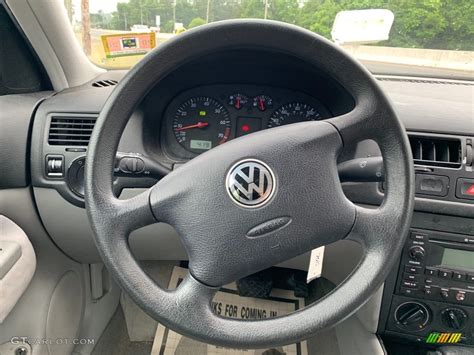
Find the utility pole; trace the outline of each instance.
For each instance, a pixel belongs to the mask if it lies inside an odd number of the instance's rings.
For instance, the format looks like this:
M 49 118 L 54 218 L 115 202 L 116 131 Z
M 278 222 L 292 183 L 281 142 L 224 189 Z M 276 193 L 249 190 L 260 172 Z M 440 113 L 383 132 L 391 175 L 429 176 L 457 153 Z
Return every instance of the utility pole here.
M 173 25 L 172 32 L 173 32 L 175 28 L 176 18 L 176 0 L 173 0 Z
M 141 0 L 139 1 L 140 13 L 140 24 L 144 25 L 143 24 L 143 15 L 142 4 Z
M 82 41 L 83 49 L 86 55 L 90 55 L 91 53 L 91 46 L 90 25 L 89 2 L 89 0 L 81 0 L 81 11 L 82 33 Z
M 206 22 L 209 23 L 210 6 L 211 1 L 212 0 L 207 0 L 207 4 L 206 17 Z
M 268 13 L 269 0 L 265 0 L 264 15 L 264 19 L 267 19 Z

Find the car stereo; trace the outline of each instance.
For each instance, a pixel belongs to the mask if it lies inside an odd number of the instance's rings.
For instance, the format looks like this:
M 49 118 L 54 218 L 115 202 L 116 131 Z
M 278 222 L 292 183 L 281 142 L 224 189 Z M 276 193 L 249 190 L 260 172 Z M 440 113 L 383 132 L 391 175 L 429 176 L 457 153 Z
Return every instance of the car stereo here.
M 412 230 L 405 247 L 399 272 L 398 289 L 400 294 L 422 298 L 474 306 L 474 237 L 437 232 L 421 231 Z
M 470 346 L 474 345 L 474 236 L 465 235 L 418 229 L 411 229 L 408 236 L 402 255 L 396 278 L 394 293 L 391 297 L 390 306 L 385 331 L 386 335 L 398 337 L 420 343 L 428 342 L 434 334 L 447 334 L 458 343 Z

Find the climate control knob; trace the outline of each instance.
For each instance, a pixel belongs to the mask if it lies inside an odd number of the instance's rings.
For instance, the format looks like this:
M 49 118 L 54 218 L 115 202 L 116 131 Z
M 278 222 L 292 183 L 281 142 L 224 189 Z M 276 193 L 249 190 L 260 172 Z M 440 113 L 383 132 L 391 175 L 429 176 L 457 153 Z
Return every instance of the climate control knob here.
M 397 325 L 402 329 L 410 331 L 417 331 L 421 330 L 426 327 L 426 326 L 430 320 L 430 314 L 428 308 L 424 305 L 420 303 L 416 302 L 405 302 L 397 307 L 395 313 L 395 320 Z
M 419 246 L 412 246 L 409 250 L 409 257 L 415 260 L 420 261 L 424 258 L 425 254 L 425 251 L 423 247 Z
M 462 310 L 458 308 L 447 308 L 441 312 L 441 317 L 443 325 L 452 330 L 459 330 L 463 329 L 468 318 L 468 315 Z

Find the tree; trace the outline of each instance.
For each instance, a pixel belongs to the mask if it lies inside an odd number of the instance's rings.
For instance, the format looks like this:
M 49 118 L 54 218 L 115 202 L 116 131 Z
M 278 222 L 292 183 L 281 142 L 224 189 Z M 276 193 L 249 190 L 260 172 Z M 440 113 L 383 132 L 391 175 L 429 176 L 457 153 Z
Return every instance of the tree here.
M 393 46 L 425 48 L 433 47 L 432 44 L 443 31 L 446 27 L 446 21 L 441 11 L 441 0 L 392 0 L 389 5 L 395 15 L 395 19 L 388 43 Z
M 474 5 L 474 1 L 457 1 L 455 7 L 452 0 L 441 0 L 441 12 L 445 18 L 446 24 L 444 31 L 437 36 L 432 42 L 433 48 L 442 48 L 456 50 L 463 50 L 474 51 L 474 27 L 473 23 Z
M 242 18 L 263 18 L 264 16 L 264 2 L 261 0 L 242 0 L 241 7 L 241 12 L 239 17 Z
M 194 18 L 189 24 L 188 27 L 189 29 L 192 28 L 202 25 L 203 25 L 207 23 L 205 19 L 197 17 L 198 18 Z
M 330 38 L 331 29 L 336 15 L 341 9 L 341 6 L 333 0 L 315 1 L 309 0 L 304 6 L 302 10 L 302 15 L 299 19 L 298 24 L 301 26 L 328 38 Z
M 73 17 L 73 9 L 72 0 L 64 0 L 64 3 L 68 17 L 68 18 L 71 24 L 72 23 Z
M 110 29 L 111 27 L 110 23 L 112 18 L 112 14 L 106 14 L 101 10 L 99 10 L 96 14 L 92 13 L 90 14 L 90 18 L 91 28 L 97 28 Z
M 201 17 L 201 18 L 205 17 L 205 7 L 201 9 L 198 5 L 198 3 L 192 4 L 185 0 L 181 0 L 176 2 L 176 22 L 180 22 L 184 24 L 187 24 L 191 22 L 191 20 L 197 17 Z
M 271 0 L 269 7 L 269 19 L 271 19 L 289 23 L 293 24 L 297 24 L 300 14 L 300 9 L 299 4 L 297 0 Z
M 473 0 L 417 0 L 307 0 L 302 4 L 300 0 L 269 0 L 268 18 L 299 25 L 331 39 L 331 31 L 336 14 L 340 11 L 347 10 L 378 8 L 391 10 L 395 17 L 389 40 L 381 44 L 389 46 L 467 50 L 474 50 L 474 27 L 472 19 L 474 4 Z M 128 30 L 132 24 L 143 23 L 153 27 L 156 15 L 160 15 L 162 32 L 173 32 L 174 9 L 176 13 L 176 21 L 190 25 L 196 19 L 206 19 L 208 0 L 130 0 L 128 3 L 121 2 L 117 3 L 117 11 L 108 17 L 104 14 L 101 19 L 95 15 L 91 17 L 92 23 L 118 30 Z M 209 22 L 233 18 L 264 18 L 265 0 L 211 0 L 209 10 Z M 71 0 L 64 0 L 67 7 Z M 176 2 L 176 7 L 172 6 Z
M 214 0 L 211 4 L 211 9 L 210 13 L 209 22 L 213 21 L 217 21 L 229 19 L 240 18 L 242 17 L 241 0 Z

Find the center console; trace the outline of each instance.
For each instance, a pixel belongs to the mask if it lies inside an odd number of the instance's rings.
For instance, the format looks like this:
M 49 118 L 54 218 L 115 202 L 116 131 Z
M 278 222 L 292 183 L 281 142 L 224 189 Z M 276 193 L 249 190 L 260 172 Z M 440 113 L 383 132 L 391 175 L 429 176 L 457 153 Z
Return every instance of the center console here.
M 474 345 L 474 237 L 472 236 L 417 229 L 411 229 L 404 248 L 396 277 L 388 313 L 384 333 L 390 335 L 403 338 L 421 343 L 456 343 L 468 345 Z M 441 339 L 430 339 L 431 333 L 452 333 Z

